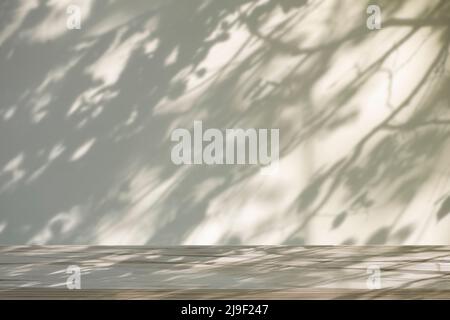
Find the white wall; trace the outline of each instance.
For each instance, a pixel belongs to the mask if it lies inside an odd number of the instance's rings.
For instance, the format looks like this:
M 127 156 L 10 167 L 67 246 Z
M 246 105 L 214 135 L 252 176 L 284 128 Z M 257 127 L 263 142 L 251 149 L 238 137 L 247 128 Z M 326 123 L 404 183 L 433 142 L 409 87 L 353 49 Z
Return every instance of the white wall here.
M 450 93 L 449 31 L 450 1 L 378 1 L 382 11 L 382 29 L 370 31 L 366 26 L 368 1 L 317 1 L 212 1 L 200 0 L 178 1 L 52 1 L 6 0 L 0 6 L 0 244 L 374 244 L 450 244 L 450 182 L 449 153 Z M 175 166 L 170 159 L 172 129 L 180 127 L 191 128 L 195 119 L 210 128 L 280 128 L 280 169 L 273 175 L 262 175 L 257 165 Z M 81 30 L 67 30 L 67 5 L 79 4 L 82 14 Z

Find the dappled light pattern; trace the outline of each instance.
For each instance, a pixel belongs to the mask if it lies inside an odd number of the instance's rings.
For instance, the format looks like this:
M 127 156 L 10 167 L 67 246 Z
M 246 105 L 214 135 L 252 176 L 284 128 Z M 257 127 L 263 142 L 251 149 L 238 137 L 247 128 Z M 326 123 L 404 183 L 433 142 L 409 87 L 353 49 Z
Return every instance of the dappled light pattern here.
M 314 246 L 310 247 L 292 246 L 176 246 L 169 247 L 141 246 L 8 246 L 0 248 L 0 297 L 43 298 L 129 298 L 140 299 L 144 298 L 205 299 L 218 298 L 247 299 L 251 298 L 288 299 L 314 298 L 355 299 L 383 299 L 390 298 L 413 299 L 448 298 L 450 294 L 449 246 Z M 67 290 L 67 266 L 75 265 L 80 268 L 80 290 Z M 366 271 L 375 265 L 382 270 L 379 289 L 371 290 L 367 284 L 371 274 Z
M 0 2 L 0 244 L 348 244 L 450 244 L 450 61 L 450 1 L 377 1 L 382 10 L 382 30 L 371 30 L 366 27 L 366 7 L 374 1 L 302 0 L 193 0 L 185 1 L 167 0 L 103 1 L 81 0 L 8 0 Z M 172 129 L 191 128 L 197 119 L 207 128 L 280 128 L 280 161 L 277 173 L 265 176 L 257 165 L 175 165 L 170 161 Z M 80 6 L 82 14 L 81 30 L 68 30 L 66 7 L 71 4 Z

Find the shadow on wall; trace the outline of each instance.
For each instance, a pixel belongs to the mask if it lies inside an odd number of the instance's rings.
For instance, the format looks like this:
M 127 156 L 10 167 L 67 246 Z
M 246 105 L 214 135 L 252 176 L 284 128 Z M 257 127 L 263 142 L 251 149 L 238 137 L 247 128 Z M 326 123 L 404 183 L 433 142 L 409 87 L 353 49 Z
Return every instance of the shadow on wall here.
M 212 1 L 201 0 L 179 1 L 17 1 L 8 0 L 0 3 L 0 222 L 0 243 L 5 244 L 323 244 L 448 243 L 450 184 L 450 172 L 448 168 L 450 109 L 449 77 L 450 5 L 449 1 L 378 1 L 383 13 L 383 30 L 371 31 L 366 28 L 366 8 L 369 3 L 330 0 Z M 263 177 L 257 167 L 249 165 L 173 165 L 170 159 L 172 130 L 178 127 L 191 128 L 194 120 L 202 120 L 206 128 L 280 128 L 280 173 Z M 82 7 L 82 30 L 66 29 L 66 7 L 72 3 Z

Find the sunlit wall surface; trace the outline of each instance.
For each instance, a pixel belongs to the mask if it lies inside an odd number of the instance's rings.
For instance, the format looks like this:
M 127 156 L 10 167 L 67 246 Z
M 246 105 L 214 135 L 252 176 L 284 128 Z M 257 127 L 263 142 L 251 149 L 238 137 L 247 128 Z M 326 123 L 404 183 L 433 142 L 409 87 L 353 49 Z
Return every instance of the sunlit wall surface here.
M 225 244 L 450 244 L 450 31 L 450 1 L 410 0 L 406 1 L 278 0 L 252 1 L 225 0 L 133 0 L 1 0 L 0 5 L 0 244 L 133 244 L 138 245 Z M 264 175 L 258 165 L 175 165 L 171 160 L 171 134 L 175 128 L 192 128 L 194 121 L 201 121 L 206 128 L 279 128 L 280 157 L 278 169 Z M 375 3 L 381 10 L 381 28 L 369 29 L 367 7 Z M 72 20 L 79 9 L 79 26 Z

